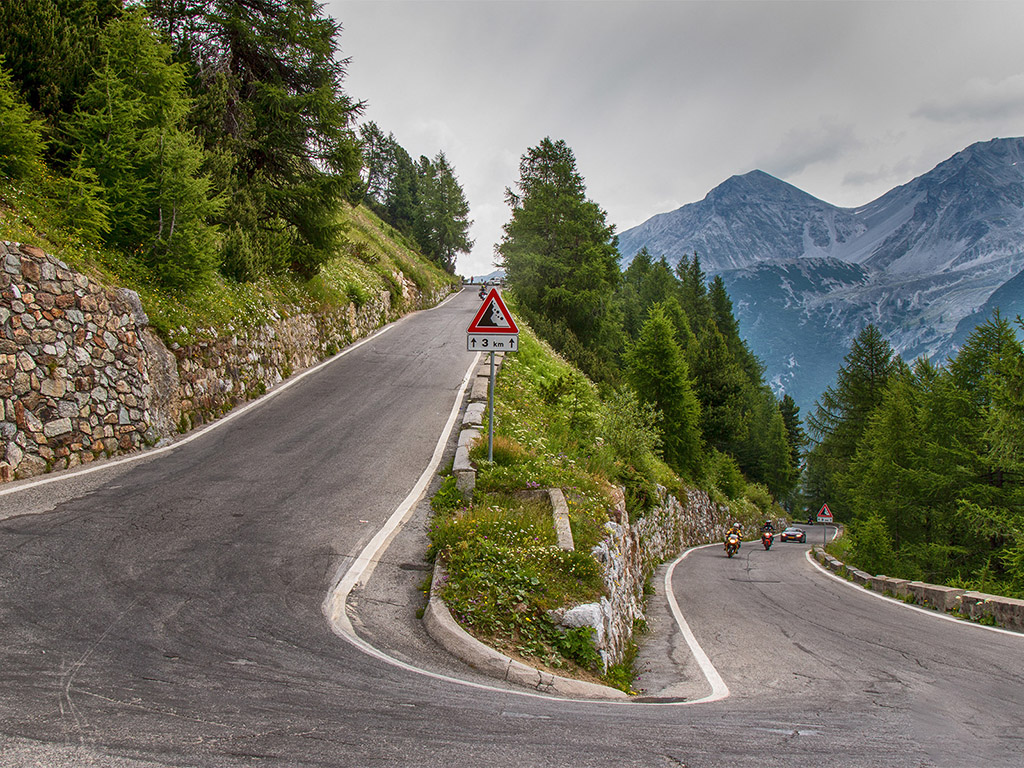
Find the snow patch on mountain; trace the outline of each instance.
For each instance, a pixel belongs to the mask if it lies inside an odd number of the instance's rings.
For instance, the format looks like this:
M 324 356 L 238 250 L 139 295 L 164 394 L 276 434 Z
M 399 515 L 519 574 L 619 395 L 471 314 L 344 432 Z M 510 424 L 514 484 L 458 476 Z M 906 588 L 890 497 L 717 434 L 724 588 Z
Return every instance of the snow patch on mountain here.
M 965 324 L 983 322 L 998 305 L 993 299 L 1014 305 L 1024 295 L 1024 169 L 1024 138 L 1010 138 L 978 143 L 968 147 L 921 176 L 856 209 L 835 207 L 759 170 L 730 178 L 710 192 L 703 200 L 654 217 L 620 235 L 619 246 L 626 264 L 641 247 L 673 264 L 696 253 L 708 275 L 721 275 L 729 290 L 742 331 L 767 368 L 766 377 L 779 392 L 788 391 L 805 410 L 832 380 L 854 336 L 869 322 L 877 325 L 898 352 L 908 359 L 923 355 L 941 360 L 954 353 L 969 331 Z

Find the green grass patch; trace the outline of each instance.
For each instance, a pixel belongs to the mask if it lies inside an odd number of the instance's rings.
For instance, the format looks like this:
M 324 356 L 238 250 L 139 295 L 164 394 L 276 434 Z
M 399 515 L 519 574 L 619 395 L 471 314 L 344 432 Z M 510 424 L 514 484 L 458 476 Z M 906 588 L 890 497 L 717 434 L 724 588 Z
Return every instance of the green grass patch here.
M 436 514 L 430 531 L 431 555 L 442 558 L 449 575 L 441 594 L 453 616 L 464 626 L 496 646 L 557 669 L 574 665 L 591 670 L 599 660 L 592 642 L 578 632 L 557 627 L 547 612 L 563 605 L 591 601 L 601 594 L 602 585 L 598 564 L 585 552 L 560 550 L 557 545 L 550 510 L 544 500 L 520 501 L 511 497 L 479 498 L 477 505 L 458 514 Z

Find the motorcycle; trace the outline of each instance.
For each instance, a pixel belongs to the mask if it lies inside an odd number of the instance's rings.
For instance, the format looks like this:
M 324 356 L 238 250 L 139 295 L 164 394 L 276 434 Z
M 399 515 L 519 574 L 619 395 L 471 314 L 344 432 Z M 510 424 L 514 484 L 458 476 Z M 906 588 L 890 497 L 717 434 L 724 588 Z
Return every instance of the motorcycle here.
M 478 296 L 481 301 L 485 299 L 487 295 L 487 292 L 485 286 L 481 286 L 481 287 L 478 292 Z
M 764 531 L 762 534 L 762 542 L 763 546 L 766 551 L 770 549 L 773 543 L 774 535 L 769 531 Z
M 740 549 L 740 540 L 738 535 L 732 532 L 727 538 L 725 544 L 725 550 L 728 557 L 730 558 Z

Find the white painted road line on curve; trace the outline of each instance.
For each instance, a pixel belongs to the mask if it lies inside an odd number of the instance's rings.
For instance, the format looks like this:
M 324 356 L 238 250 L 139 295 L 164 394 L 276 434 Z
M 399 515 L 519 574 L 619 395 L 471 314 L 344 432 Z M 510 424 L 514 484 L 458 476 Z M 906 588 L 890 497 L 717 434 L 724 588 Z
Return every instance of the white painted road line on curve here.
M 711 695 L 696 700 L 647 702 L 626 700 L 583 700 L 552 696 L 525 690 L 506 689 L 452 677 L 417 667 L 390 656 L 359 637 L 347 616 L 345 608 L 349 594 L 356 585 L 370 576 L 379 558 L 423 494 L 441 459 L 474 369 L 482 353 L 477 353 L 467 371 L 444 430 L 437 443 L 431 461 L 409 494 L 344 573 L 339 576 L 334 587 L 324 600 L 322 609 L 333 631 L 361 651 L 393 666 L 434 679 L 490 692 L 580 704 L 658 707 L 702 704 L 720 700 L 729 695 L 728 688 L 694 637 L 683 617 L 669 583 L 674 567 L 693 550 L 686 551 L 670 567 L 666 577 L 666 595 L 675 618 L 712 688 Z M 407 315 L 340 351 L 335 355 L 289 378 L 262 396 L 233 410 L 228 414 L 181 439 L 162 447 L 114 458 L 89 466 L 57 472 L 47 476 L 0 489 L 0 497 L 26 491 L 50 484 L 69 480 L 169 453 L 227 424 L 252 409 L 258 407 L 310 375 L 390 331 L 411 315 Z M 431 310 L 442 306 L 459 294 L 454 293 Z
M 335 631 L 344 637 L 355 636 L 356 632 L 347 615 L 346 608 L 348 597 L 355 587 L 368 580 L 381 556 L 399 529 L 406 521 L 425 491 L 440 464 L 447 442 L 459 413 L 465 393 L 482 353 L 478 352 L 474 356 L 459 389 L 447 421 L 428 464 L 410 492 L 336 582 L 324 602 L 324 612 Z
M 715 543 L 689 549 L 673 562 L 666 571 L 664 582 L 666 595 L 671 611 L 682 634 L 709 684 L 712 690 L 708 696 L 684 703 L 693 704 L 709 703 L 727 698 L 730 694 L 728 687 L 711 661 L 698 642 L 684 617 L 675 597 L 671 582 L 676 566 L 692 552 L 697 549 L 720 545 Z
M 531 698 L 598 705 L 665 706 L 682 706 L 711 703 L 726 698 L 729 694 L 728 688 L 693 635 L 680 610 L 671 588 L 670 579 L 675 566 L 693 550 L 688 550 L 673 563 L 666 576 L 666 593 L 674 616 L 712 689 L 710 696 L 694 700 L 662 702 L 580 700 L 554 696 L 523 690 L 507 689 L 460 679 L 421 668 L 395 658 L 372 645 L 359 636 L 347 614 L 346 606 L 350 593 L 361 583 L 368 579 L 380 557 L 422 496 L 440 461 L 474 370 L 482 353 L 477 353 L 467 371 L 445 427 L 436 445 L 432 459 L 408 495 L 347 569 L 341 568 L 335 583 L 322 604 L 322 610 L 334 632 L 359 650 L 392 666 L 437 680 L 482 690 Z
M 815 568 L 825 575 L 840 583 L 856 589 L 859 593 L 867 594 L 875 598 L 943 620 L 961 625 L 1012 636 L 1024 639 L 1024 634 L 1016 631 L 1003 628 L 990 626 L 952 616 L 942 612 L 907 603 L 897 598 L 888 596 L 871 589 L 866 589 L 854 582 L 841 577 L 827 569 L 811 556 L 811 551 L 807 550 L 805 557 Z

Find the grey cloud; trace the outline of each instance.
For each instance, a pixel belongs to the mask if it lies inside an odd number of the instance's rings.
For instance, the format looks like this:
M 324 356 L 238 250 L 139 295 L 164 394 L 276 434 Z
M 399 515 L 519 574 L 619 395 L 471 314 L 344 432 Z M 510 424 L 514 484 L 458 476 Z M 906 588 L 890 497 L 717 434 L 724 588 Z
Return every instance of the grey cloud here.
M 862 146 L 862 142 L 857 139 L 852 125 L 823 120 L 816 128 L 801 128 L 791 129 L 785 136 L 773 154 L 763 160 L 764 170 L 784 179 L 797 175 L 813 165 L 837 160 Z
M 944 98 L 929 100 L 913 112 L 913 116 L 940 123 L 977 122 L 1010 119 L 1024 115 L 1024 74 L 1018 74 L 996 82 L 975 79 L 965 84 L 959 92 Z

